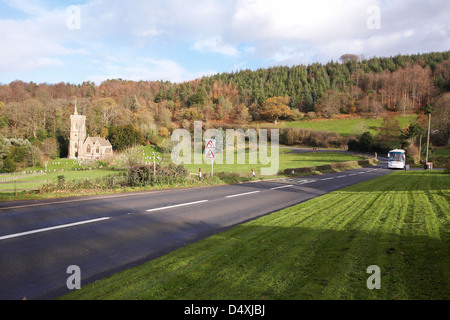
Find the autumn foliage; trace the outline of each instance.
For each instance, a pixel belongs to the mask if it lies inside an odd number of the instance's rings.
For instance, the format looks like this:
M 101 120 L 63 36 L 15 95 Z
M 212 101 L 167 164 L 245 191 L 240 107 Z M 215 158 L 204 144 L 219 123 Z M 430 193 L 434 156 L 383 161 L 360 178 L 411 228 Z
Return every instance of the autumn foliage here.
M 373 58 L 368 60 L 346 59 L 325 64 L 298 65 L 290 67 L 276 67 L 252 71 L 248 70 L 219 74 L 181 83 L 158 81 L 129 81 L 121 79 L 108 80 L 98 85 L 88 81 L 78 84 L 62 83 L 52 84 L 17 81 L 0 85 L 0 134 L 7 138 L 23 138 L 38 146 L 51 144 L 47 139 L 56 139 L 61 156 L 65 155 L 71 116 L 76 99 L 79 113 L 87 116 L 87 132 L 92 136 L 100 135 L 111 138 L 119 129 L 130 126 L 142 135 L 142 140 L 152 142 L 169 135 L 172 130 L 183 127 L 192 130 L 192 121 L 203 121 L 208 127 L 227 125 L 241 126 L 256 122 L 293 121 L 326 118 L 369 116 L 383 117 L 392 112 L 407 114 L 419 111 L 425 105 L 432 104 L 441 116 L 433 118 L 444 137 L 448 137 L 448 92 L 450 88 L 450 51 L 445 52 L 413 55 L 400 55 L 388 58 Z

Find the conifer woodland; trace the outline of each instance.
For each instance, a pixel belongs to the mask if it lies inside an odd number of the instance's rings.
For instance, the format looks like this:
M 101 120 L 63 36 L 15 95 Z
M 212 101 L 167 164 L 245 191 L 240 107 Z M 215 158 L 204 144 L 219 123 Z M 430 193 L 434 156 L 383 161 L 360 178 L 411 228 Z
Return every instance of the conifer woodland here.
M 13 171 L 10 166 L 22 162 L 32 165 L 45 159 L 67 156 L 70 119 L 76 101 L 80 113 L 87 116 L 87 131 L 92 136 L 101 136 L 111 140 L 116 150 L 127 148 L 127 143 L 152 143 L 164 147 L 171 132 L 178 128 L 193 129 L 193 121 L 204 121 L 204 128 L 242 128 L 278 122 L 303 121 L 326 118 L 385 117 L 394 113 L 398 115 L 420 114 L 417 125 L 426 128 L 426 113 L 431 110 L 434 143 L 447 145 L 450 134 L 449 124 L 450 94 L 450 51 L 411 55 L 398 55 L 393 57 L 364 59 L 356 55 L 346 54 L 337 61 L 332 61 L 326 64 L 296 65 L 291 67 L 279 66 L 256 70 L 240 70 L 235 72 L 218 74 L 182 83 L 173 83 L 165 81 L 130 81 L 122 79 L 111 79 L 97 85 L 89 81 L 81 84 L 60 83 L 54 84 L 17 81 L 0 85 L 0 171 Z M 129 139 L 122 132 L 132 135 L 134 139 Z

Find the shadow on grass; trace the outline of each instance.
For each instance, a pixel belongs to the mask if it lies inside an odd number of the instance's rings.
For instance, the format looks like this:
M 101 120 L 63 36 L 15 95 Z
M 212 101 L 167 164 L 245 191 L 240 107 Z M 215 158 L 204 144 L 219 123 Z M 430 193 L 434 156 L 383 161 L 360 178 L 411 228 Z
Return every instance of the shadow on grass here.
M 398 299 L 445 300 L 450 298 L 450 281 L 447 268 L 450 262 L 450 242 L 424 236 L 402 236 L 394 232 L 374 232 L 355 229 L 315 229 L 295 227 L 262 226 L 255 224 L 244 224 L 180 249 L 136 268 L 125 271 L 103 281 L 97 282 L 69 295 L 64 299 L 120 299 L 177 300 L 319 300 L 323 299 L 340 300 L 394 300 Z M 372 265 L 380 266 L 381 290 L 368 290 L 367 281 L 371 275 L 365 270 Z M 182 235 L 189 235 L 198 223 L 187 223 L 176 231 L 180 236 L 173 241 L 189 241 Z

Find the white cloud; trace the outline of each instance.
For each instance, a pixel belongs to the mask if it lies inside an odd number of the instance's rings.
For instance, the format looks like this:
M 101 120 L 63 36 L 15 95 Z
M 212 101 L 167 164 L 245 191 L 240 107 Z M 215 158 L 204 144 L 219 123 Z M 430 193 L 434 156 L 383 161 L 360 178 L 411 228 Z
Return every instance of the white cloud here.
M 252 43 L 254 55 L 270 63 L 289 64 L 310 63 L 312 58 L 321 62 L 336 60 L 344 53 L 362 54 L 368 57 L 392 55 L 403 53 L 407 54 L 421 52 L 448 50 L 450 46 L 448 13 L 450 9 L 450 2 L 443 0 L 433 0 L 426 2 L 415 0 L 411 1 L 401 0 L 393 1 L 371 0 L 327 0 L 303 1 L 281 0 L 277 1 L 263 0 L 240 0 L 232 20 L 229 38 L 233 38 L 237 42 Z M 374 17 L 372 8 L 379 8 L 379 16 L 380 28 L 370 29 L 367 22 Z
M 96 74 L 88 76 L 88 79 L 98 84 L 108 79 L 115 79 L 122 78 L 122 79 L 138 81 L 145 80 L 167 80 L 173 82 L 181 82 L 191 80 L 192 74 L 188 73 L 184 68 L 174 61 L 168 60 L 160 60 L 149 58 L 142 58 L 135 61 L 124 60 L 116 61 L 113 63 L 102 64 L 99 68 L 103 74 Z
M 192 49 L 197 51 L 201 53 L 209 52 L 216 53 L 228 56 L 236 56 L 240 52 L 236 48 L 229 44 L 225 43 L 218 37 L 212 37 L 208 39 L 196 41 L 192 46 Z
M 87 0 L 79 6 L 81 14 L 81 30 L 68 30 L 67 25 L 68 13 L 66 8 L 50 8 L 50 4 L 37 0 L 6 0 L 5 3 L 24 13 L 27 19 L 0 19 L 0 41 L 3 45 L 0 51 L 0 73 L 41 69 L 44 74 L 51 68 L 69 68 L 72 61 L 82 65 L 98 78 L 166 79 L 177 83 L 205 73 L 191 68 L 201 59 L 210 70 L 229 65 L 229 70 L 218 70 L 214 73 L 231 71 L 233 67 L 249 64 L 259 68 L 269 65 L 288 65 L 336 60 L 344 53 L 362 54 L 367 57 L 447 50 L 450 46 L 450 28 L 448 16 L 450 5 L 449 0 L 398 0 L 394 1 L 378 0 L 317 0 L 313 1 L 297 0 L 198 0 L 194 1 L 178 0 L 151 1 L 143 0 Z M 368 10 L 372 5 L 380 8 L 381 28 L 373 30 L 367 27 Z M 204 53 L 214 53 L 227 58 L 221 61 L 219 56 L 212 57 Z M 196 58 L 195 53 L 204 54 Z

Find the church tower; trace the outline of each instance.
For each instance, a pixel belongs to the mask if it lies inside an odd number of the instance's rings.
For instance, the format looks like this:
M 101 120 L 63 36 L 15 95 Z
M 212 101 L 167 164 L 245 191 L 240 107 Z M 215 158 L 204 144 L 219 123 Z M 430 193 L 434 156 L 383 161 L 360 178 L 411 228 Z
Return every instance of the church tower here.
M 84 150 L 83 146 L 87 136 L 86 131 L 86 116 L 80 115 L 78 114 L 77 105 L 77 101 L 75 101 L 75 106 L 74 115 L 71 115 L 70 141 L 69 144 L 69 159 L 76 159 L 81 158 L 84 154 Z

